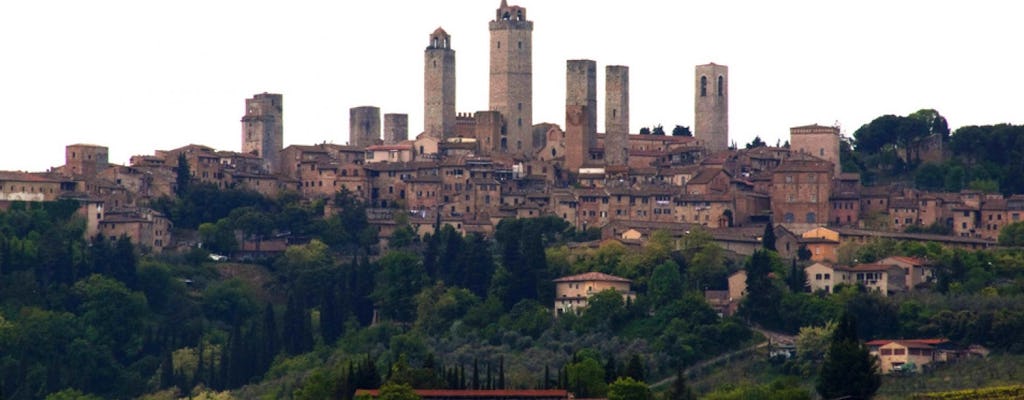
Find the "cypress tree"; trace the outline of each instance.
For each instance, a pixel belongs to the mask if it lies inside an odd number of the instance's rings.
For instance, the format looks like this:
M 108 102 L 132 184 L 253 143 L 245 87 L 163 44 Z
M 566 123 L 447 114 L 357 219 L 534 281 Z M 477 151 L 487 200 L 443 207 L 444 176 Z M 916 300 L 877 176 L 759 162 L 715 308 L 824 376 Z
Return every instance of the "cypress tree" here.
M 881 385 L 881 379 L 876 362 L 869 352 L 865 345 L 858 340 L 854 317 L 848 313 L 844 313 L 833 334 L 829 349 L 823 362 L 816 386 L 818 393 L 824 398 L 828 399 L 845 397 L 853 399 L 870 399 Z
M 321 305 L 320 332 L 325 344 L 332 345 L 341 335 L 343 328 L 343 323 L 337 299 L 336 298 L 334 285 L 330 285 L 325 291 Z
M 762 242 L 763 248 L 767 250 L 776 251 L 776 237 L 774 232 L 774 228 L 772 223 L 767 223 L 762 238 Z
M 504 358 L 503 356 L 499 358 L 498 380 L 497 389 L 505 389 L 504 363 Z
M 478 390 L 481 388 L 480 385 L 479 375 L 478 360 L 474 358 L 473 364 L 472 379 L 472 390 Z
M 263 348 L 261 360 L 261 370 L 267 370 L 280 350 L 280 345 L 279 334 L 276 325 L 276 318 L 272 303 L 267 303 L 264 311 L 262 343 Z
M 549 366 L 545 365 L 545 369 L 543 381 L 542 386 L 543 389 L 550 389 L 550 379 Z
M 796 259 L 792 259 L 791 268 L 788 279 L 789 289 L 794 293 L 800 293 L 804 292 L 807 285 L 806 280 L 806 276 L 803 270 L 797 267 Z
M 175 372 L 173 362 L 173 353 L 168 349 L 164 354 L 163 360 L 161 365 L 160 388 L 168 388 L 174 385 L 175 381 Z

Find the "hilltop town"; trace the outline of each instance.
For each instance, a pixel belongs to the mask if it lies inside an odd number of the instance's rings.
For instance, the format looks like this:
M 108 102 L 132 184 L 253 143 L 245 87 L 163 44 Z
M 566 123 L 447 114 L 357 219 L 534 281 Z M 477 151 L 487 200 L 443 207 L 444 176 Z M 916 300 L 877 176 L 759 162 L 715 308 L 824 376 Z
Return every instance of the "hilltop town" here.
M 502 1 L 489 23 L 490 77 L 488 110 L 456 110 L 456 55 L 451 35 L 440 27 L 425 35 L 423 127 L 410 127 L 408 114 L 384 113 L 376 106 L 351 106 L 348 143 L 285 144 L 284 94 L 258 93 L 241 102 L 239 152 L 194 144 L 132 156 L 127 165 L 111 163 L 107 144 L 67 144 L 63 164 L 42 172 L 0 171 L 0 398 L 231 398 L 483 398 L 488 399 L 657 398 L 808 398 L 814 389 L 824 398 L 870 398 L 878 390 L 890 399 L 926 390 L 961 389 L 1019 381 L 1024 339 L 1024 222 L 1024 126 L 966 126 L 951 135 L 942 115 L 927 108 L 905 117 L 882 115 L 846 138 L 837 126 L 795 123 L 783 145 L 756 140 L 740 148 L 729 135 L 729 67 L 713 63 L 693 66 L 694 127 L 630 129 L 629 66 L 604 65 L 604 96 L 599 104 L 597 60 L 566 60 L 565 121 L 533 121 L 532 23 L 525 8 Z M 1024 388 L 1011 386 L 987 389 L 1012 397 Z
M 284 145 L 284 95 L 263 92 L 245 100 L 241 123 L 241 151 L 220 150 L 197 144 L 131 157 L 128 165 L 110 164 L 107 145 L 68 144 L 64 164 L 44 173 L 1 172 L 0 199 L 7 201 L 49 201 L 66 197 L 82 201 L 89 237 L 126 235 L 155 252 L 176 245 L 168 219 L 150 207 L 154 199 L 175 194 L 177 170 L 184 159 L 194 182 L 255 191 L 270 197 L 293 191 L 310 200 L 327 198 L 344 189 L 367 203 L 372 222 L 386 238 L 394 227 L 394 213 L 406 213 L 420 235 L 432 230 L 437 220 L 464 233 L 492 234 L 498 221 L 512 217 L 558 216 L 579 230 L 600 229 L 603 238 L 642 239 L 658 228 L 681 234 L 691 225 L 705 226 L 727 247 L 748 255 L 768 222 L 796 237 L 818 226 L 837 230 L 840 242 L 876 237 L 938 242 L 969 248 L 993 246 L 1001 228 L 1024 213 L 1024 196 L 1007 197 L 967 190 L 955 193 L 922 191 L 903 186 L 862 186 L 860 175 L 842 171 L 840 128 L 815 124 L 793 127 L 785 147 L 729 148 L 729 69 L 714 63 L 694 67 L 695 116 L 693 134 L 679 126 L 674 132 L 630 132 L 629 67 L 605 65 L 605 91 L 602 105 L 597 92 L 598 63 L 589 59 L 566 61 L 565 121 L 541 123 L 532 120 L 532 24 L 524 8 L 501 3 L 490 23 L 490 110 L 458 113 L 455 108 L 456 58 L 451 36 L 440 27 L 428 35 L 424 52 L 424 127 L 409 127 L 407 114 L 384 113 L 373 105 L 350 108 L 349 144 Z M 939 134 L 915 140 L 912 154 L 919 160 L 941 160 L 949 155 Z M 948 237 L 903 233 L 911 226 L 926 227 L 938 224 L 950 228 Z M 604 111 L 604 130 L 597 127 L 597 113 Z M 790 258 L 797 248 L 783 249 Z

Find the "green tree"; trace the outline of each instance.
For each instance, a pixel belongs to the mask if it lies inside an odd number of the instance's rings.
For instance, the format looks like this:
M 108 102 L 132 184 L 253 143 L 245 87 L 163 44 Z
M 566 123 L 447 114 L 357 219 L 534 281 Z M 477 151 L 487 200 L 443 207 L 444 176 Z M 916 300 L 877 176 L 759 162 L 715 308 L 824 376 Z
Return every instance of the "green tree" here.
M 830 399 L 842 398 L 861 399 L 870 399 L 882 384 L 876 360 L 869 352 L 865 345 L 858 340 L 855 319 L 850 314 L 844 314 L 833 333 L 831 343 L 822 365 L 816 386 L 817 391 L 823 398 Z
M 185 194 L 189 192 L 190 188 L 191 176 L 190 165 L 184 153 L 179 153 L 177 161 L 177 166 L 175 169 L 176 176 L 175 185 L 175 194 L 180 198 L 185 197 Z
M 760 138 L 758 134 L 752 141 L 752 142 L 746 144 L 745 147 L 747 149 L 751 149 L 759 147 L 765 147 L 768 145 Z
M 659 124 L 655 126 L 651 132 L 652 135 L 666 136 L 665 135 L 664 127 L 660 124 Z
M 749 258 L 746 265 L 748 294 L 741 303 L 740 313 L 757 322 L 773 327 L 779 322 L 779 314 L 778 305 L 782 297 L 782 292 L 775 285 L 770 275 L 774 271 L 772 252 L 765 250 L 755 250 L 754 254 Z
M 792 293 L 802 293 L 806 291 L 809 286 L 807 282 L 807 276 L 803 269 L 797 266 L 796 260 L 792 260 L 791 267 L 788 275 L 787 276 L 787 283 L 789 288 Z
M 421 398 L 409 384 L 401 384 L 387 383 L 381 386 L 378 398 L 380 400 L 418 400 Z
M 1024 246 L 1024 222 L 1016 222 L 1007 225 L 1001 229 L 999 236 L 999 244 L 1005 246 Z
M 650 390 L 644 382 L 635 380 L 630 377 L 620 377 L 608 386 L 608 392 L 607 396 L 609 400 L 652 400 L 652 395 Z
M 677 125 L 673 128 L 672 132 L 672 136 L 682 136 L 691 137 L 693 136 L 691 131 L 689 127 L 681 126 L 682 125 Z
M 577 397 L 586 398 L 602 397 L 606 395 L 607 391 L 607 384 L 604 379 L 605 377 L 605 372 L 599 361 L 591 357 L 582 357 L 582 359 L 567 365 L 568 390 L 574 393 Z
M 774 231 L 774 225 L 770 223 L 765 225 L 765 228 L 762 237 L 762 247 L 767 250 L 776 251 L 776 237 Z
M 372 297 L 378 307 L 380 313 L 383 318 L 401 322 L 411 322 L 415 320 L 416 307 L 415 296 L 419 294 L 425 283 L 426 276 L 420 259 L 413 253 L 405 251 L 391 251 L 386 254 L 378 261 L 379 269 L 376 279 L 376 284 Z
M 667 400 L 697 400 L 697 397 L 687 383 L 683 369 L 677 369 L 676 375 L 669 389 L 665 393 L 662 399 Z
M 682 282 L 678 266 L 675 262 L 668 260 L 658 265 L 653 271 L 649 285 L 650 289 L 650 295 L 652 306 L 656 308 L 665 305 L 678 298 L 683 291 Z

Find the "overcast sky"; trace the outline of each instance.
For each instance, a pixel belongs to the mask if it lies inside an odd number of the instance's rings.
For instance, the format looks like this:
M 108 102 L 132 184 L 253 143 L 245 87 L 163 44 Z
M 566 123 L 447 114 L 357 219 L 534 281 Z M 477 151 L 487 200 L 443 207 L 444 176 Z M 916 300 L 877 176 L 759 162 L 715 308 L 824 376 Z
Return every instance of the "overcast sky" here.
M 108 1 L 0 1 L 0 169 L 39 171 L 62 164 L 65 144 L 88 143 L 109 146 L 112 163 L 127 164 L 130 156 L 197 143 L 224 150 L 239 151 L 244 99 L 265 91 L 284 94 L 285 145 L 348 142 L 348 108 L 375 104 L 385 113 L 408 113 L 411 137 L 423 130 L 423 52 L 431 32 L 441 25 L 451 36 L 457 59 L 457 112 L 488 109 L 488 25 L 500 0 L 370 1 L 264 1 L 260 0 Z M 565 60 L 583 58 L 598 61 L 598 110 L 603 110 L 604 65 L 630 66 L 631 133 L 655 124 L 693 126 L 694 65 L 714 62 L 730 66 L 730 140 L 742 145 L 758 134 L 769 144 L 788 139 L 788 127 L 810 124 L 840 125 L 845 135 L 883 113 L 905 115 L 922 108 L 936 108 L 953 126 L 1024 122 L 1024 54 L 1020 24 L 1024 3 L 1003 1 L 678 1 L 512 0 L 509 4 L 525 6 L 533 22 L 534 122 L 564 123 Z

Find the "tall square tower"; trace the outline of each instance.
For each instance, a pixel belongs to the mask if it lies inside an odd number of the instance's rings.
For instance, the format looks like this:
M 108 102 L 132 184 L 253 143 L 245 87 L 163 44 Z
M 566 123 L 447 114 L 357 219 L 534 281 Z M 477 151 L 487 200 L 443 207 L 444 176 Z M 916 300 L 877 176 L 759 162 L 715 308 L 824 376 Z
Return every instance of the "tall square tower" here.
M 242 126 L 242 152 L 255 155 L 261 158 L 261 166 L 265 172 L 275 173 L 280 171 L 280 152 L 283 148 L 283 96 L 279 94 L 264 93 L 253 96 L 245 101 L 246 111 L 241 120 Z
M 623 166 L 628 165 L 628 155 L 629 145 L 628 141 L 629 125 L 629 66 L 611 66 L 606 66 L 606 81 L 605 88 L 606 92 L 605 113 L 605 137 L 604 144 L 605 152 L 604 156 L 606 165 L 613 166 Z
M 591 60 L 568 60 L 566 72 L 566 143 L 565 166 L 573 173 L 577 172 L 590 158 L 590 151 L 596 144 L 596 62 Z
M 440 27 L 430 35 L 429 43 L 425 51 L 424 78 L 424 132 L 427 136 L 442 140 L 454 135 L 456 116 L 456 83 L 455 52 L 451 47 L 451 37 Z
M 517 6 L 508 6 L 507 1 L 502 0 L 495 17 L 489 24 L 490 34 L 490 64 L 489 109 L 500 113 L 504 119 L 502 133 L 498 148 L 503 152 L 518 154 L 526 154 L 532 151 L 532 38 L 533 22 L 527 19 L 525 8 Z
M 350 108 L 350 126 L 349 141 L 350 145 L 364 148 L 368 146 L 382 144 L 381 135 L 381 123 L 380 108 L 372 106 L 363 106 L 359 107 Z
M 695 83 L 695 137 L 703 142 L 708 152 L 712 153 L 727 150 L 729 145 L 728 132 L 728 67 L 724 65 L 710 64 L 696 66 Z

